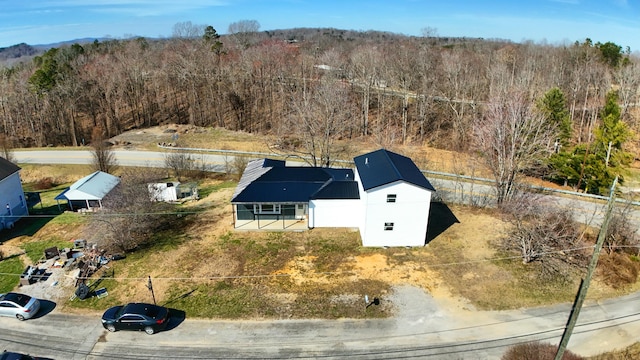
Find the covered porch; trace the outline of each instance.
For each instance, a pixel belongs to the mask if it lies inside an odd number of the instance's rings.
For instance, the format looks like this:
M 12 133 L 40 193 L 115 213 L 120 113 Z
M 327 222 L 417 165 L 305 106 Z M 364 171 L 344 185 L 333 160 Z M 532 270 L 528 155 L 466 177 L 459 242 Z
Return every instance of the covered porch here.
M 307 217 L 308 211 L 308 204 L 302 203 L 296 203 L 294 204 L 234 204 L 234 228 L 241 230 L 271 230 L 275 231 L 279 230 L 296 231 L 309 230 Z

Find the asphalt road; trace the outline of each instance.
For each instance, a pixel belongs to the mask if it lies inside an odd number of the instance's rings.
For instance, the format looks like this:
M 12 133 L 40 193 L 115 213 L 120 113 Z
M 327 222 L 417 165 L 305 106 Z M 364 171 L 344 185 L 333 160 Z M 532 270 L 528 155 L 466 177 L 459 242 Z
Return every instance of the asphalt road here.
M 175 310 L 167 331 L 149 335 L 142 332 L 106 332 L 100 323 L 100 314 L 88 315 L 71 315 L 58 313 L 50 302 L 43 313 L 34 319 L 21 322 L 11 318 L 0 319 L 0 348 L 58 359 L 313 359 L 321 358 L 344 359 L 499 359 L 507 347 L 513 344 L 536 340 L 551 343 L 558 343 L 569 312 L 569 305 L 509 311 L 469 311 L 465 313 L 449 312 L 425 293 L 423 301 L 413 304 L 405 304 L 396 318 L 369 320 L 291 320 L 269 321 L 224 321 L 185 319 L 182 312 Z M 635 342 L 640 331 L 640 294 L 635 294 L 598 303 L 587 303 L 581 313 L 580 319 L 569 344 L 570 350 L 586 356 L 629 345 Z
M 44 164 L 91 164 L 93 160 L 92 152 L 84 150 L 39 150 L 37 151 L 14 151 L 13 154 L 17 163 Z M 165 159 L 171 150 L 165 152 L 117 150 L 113 151 L 118 165 L 125 166 L 148 167 L 165 167 Z M 209 154 L 197 154 L 192 157 L 199 162 L 204 163 L 208 171 L 217 172 L 224 172 L 225 156 Z
M 570 304 L 541 308 L 493 312 L 469 310 L 452 312 L 425 293 L 417 301 L 400 305 L 399 315 L 391 319 L 364 320 L 230 321 L 201 320 L 185 318 L 182 312 L 175 310 L 169 330 L 150 336 L 143 333 L 124 332 L 108 333 L 100 325 L 100 314 L 88 315 L 69 315 L 58 312 L 53 303 L 45 302 L 42 314 L 34 319 L 23 322 L 8 318 L 0 319 L 0 348 L 58 359 L 273 359 L 289 358 L 298 359 L 322 358 L 343 359 L 499 359 L 507 347 L 513 344 L 535 340 L 557 344 L 569 315 Z M 640 292 L 631 295 L 598 303 L 586 303 L 568 347 L 573 351 L 586 356 L 628 346 L 637 341 L 640 333 Z M 91 161 L 90 151 L 18 151 L 14 153 L 18 163 L 62 163 L 85 164 Z M 124 166 L 163 166 L 165 152 L 115 151 L 117 161 Z M 224 157 L 217 155 L 203 155 L 201 159 L 212 169 L 224 169 Z M 587 209 L 585 213 L 593 214 L 599 210 Z M 452 182 L 450 186 L 454 190 L 459 184 Z M 420 291 L 414 288 L 403 291 Z

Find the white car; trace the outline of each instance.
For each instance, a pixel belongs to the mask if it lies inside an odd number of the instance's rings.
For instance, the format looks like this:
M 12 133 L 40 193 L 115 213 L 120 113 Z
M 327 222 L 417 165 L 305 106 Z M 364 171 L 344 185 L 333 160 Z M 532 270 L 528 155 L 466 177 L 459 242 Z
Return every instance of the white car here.
M 28 295 L 10 292 L 5 294 L 0 294 L 0 316 L 6 316 L 15 317 L 20 321 L 31 318 L 36 314 L 40 307 L 40 304 L 39 300 Z

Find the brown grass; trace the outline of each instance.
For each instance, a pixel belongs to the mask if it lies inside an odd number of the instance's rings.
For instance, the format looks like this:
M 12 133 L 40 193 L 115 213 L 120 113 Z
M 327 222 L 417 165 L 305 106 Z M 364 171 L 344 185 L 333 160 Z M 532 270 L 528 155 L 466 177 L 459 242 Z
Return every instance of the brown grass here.
M 636 343 L 627 348 L 587 358 L 590 360 L 633 360 L 640 359 L 640 342 L 636 342 Z

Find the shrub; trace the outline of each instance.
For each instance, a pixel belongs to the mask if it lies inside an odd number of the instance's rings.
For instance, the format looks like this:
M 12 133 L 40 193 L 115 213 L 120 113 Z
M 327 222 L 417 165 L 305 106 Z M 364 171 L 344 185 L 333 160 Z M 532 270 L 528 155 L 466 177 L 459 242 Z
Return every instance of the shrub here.
M 528 343 L 515 345 L 509 348 L 506 353 L 502 356 L 501 360 L 554 360 L 557 350 L 557 346 L 550 344 L 545 344 L 538 342 Z M 563 354 L 562 360 L 584 360 L 584 358 L 567 350 Z
M 598 267 L 605 282 L 605 283 L 615 289 L 622 288 L 636 282 L 640 273 L 640 264 L 627 254 L 625 253 L 620 253 L 615 252 L 606 255 L 602 254 Z
M 45 190 L 57 186 L 54 181 L 51 177 L 47 177 L 41 179 L 37 181 L 34 187 L 38 190 Z

